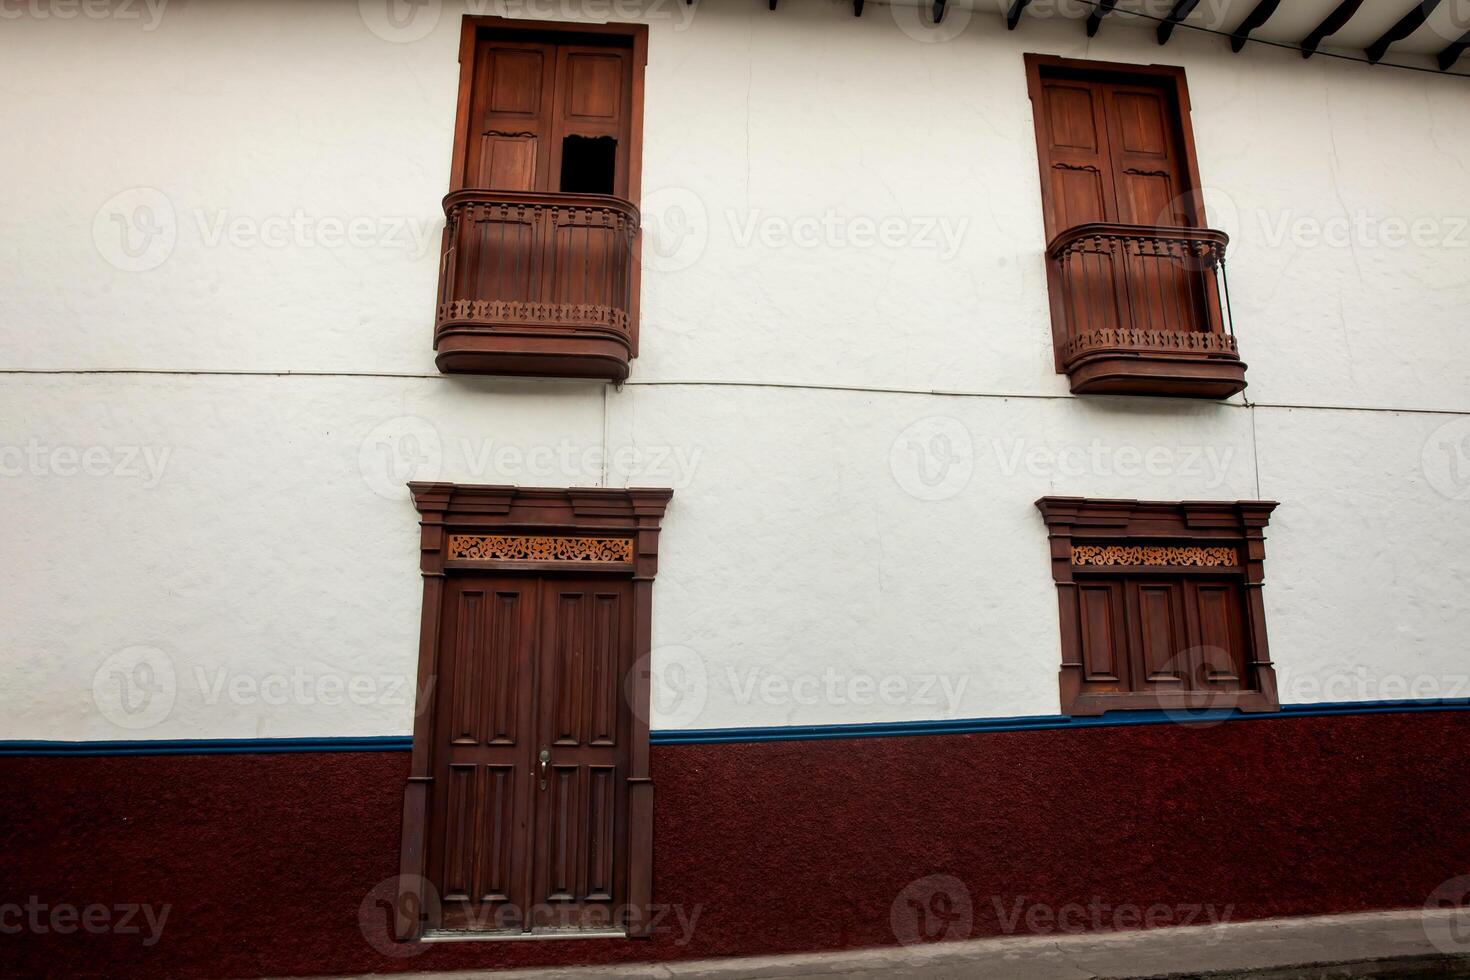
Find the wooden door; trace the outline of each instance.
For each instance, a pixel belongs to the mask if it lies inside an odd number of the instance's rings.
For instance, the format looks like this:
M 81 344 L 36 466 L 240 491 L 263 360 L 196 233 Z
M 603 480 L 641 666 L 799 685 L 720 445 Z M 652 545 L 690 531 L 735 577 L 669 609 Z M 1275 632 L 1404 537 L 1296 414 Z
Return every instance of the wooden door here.
M 1048 178 L 1044 196 L 1048 239 L 1085 223 L 1109 223 L 1151 228 L 1188 228 L 1198 224 L 1183 141 L 1183 116 L 1170 88 L 1145 83 L 1064 76 L 1044 80 L 1038 122 Z M 1211 330 L 1204 289 L 1210 288 L 1181 246 L 1173 243 L 1101 240 L 1082 254 L 1068 273 L 1075 314 L 1074 329 Z
M 436 699 L 434 781 L 430 811 L 429 870 L 441 897 L 443 929 L 518 933 L 536 930 L 622 928 L 614 916 L 626 900 L 626 783 L 631 721 L 621 687 L 632 665 L 631 581 L 622 578 L 453 574 L 447 583 L 440 641 L 441 688 Z
M 568 578 L 543 581 L 538 659 L 538 741 L 546 763 L 538 762 L 533 927 L 551 929 L 607 929 L 622 925 L 612 920 L 626 890 L 626 787 L 630 718 L 624 709 L 623 681 L 632 669 L 631 581 L 624 579 Z

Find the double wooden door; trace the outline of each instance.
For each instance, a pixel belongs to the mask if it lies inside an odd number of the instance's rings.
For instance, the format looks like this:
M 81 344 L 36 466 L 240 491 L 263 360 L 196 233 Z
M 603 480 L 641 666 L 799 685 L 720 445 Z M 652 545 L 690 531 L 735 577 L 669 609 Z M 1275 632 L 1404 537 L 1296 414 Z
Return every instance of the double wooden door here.
M 624 682 L 633 667 L 632 580 L 613 576 L 585 576 L 451 573 L 446 585 L 440 642 L 428 867 L 440 897 L 443 929 L 501 932 L 620 929 L 627 889 L 627 783 L 631 728 Z

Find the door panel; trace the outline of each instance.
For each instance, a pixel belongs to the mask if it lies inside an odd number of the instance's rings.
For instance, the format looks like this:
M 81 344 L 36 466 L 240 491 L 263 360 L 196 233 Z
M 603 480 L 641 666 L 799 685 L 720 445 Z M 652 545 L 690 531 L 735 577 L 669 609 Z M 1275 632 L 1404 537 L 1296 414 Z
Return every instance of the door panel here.
M 519 929 L 530 881 L 524 840 L 530 828 L 534 739 L 525 727 L 533 708 L 530 683 L 533 667 L 537 582 L 506 577 L 451 577 L 446 589 L 440 645 L 439 715 L 435 720 L 435 782 L 431 807 L 428 869 L 440 891 L 445 929 L 483 928 L 496 923 Z
M 628 715 L 616 707 L 623 704 L 621 679 L 632 669 L 631 583 L 626 580 L 566 579 L 548 580 L 544 591 L 540 659 L 543 745 L 549 747 L 551 779 L 547 791 L 540 793 L 538 826 L 547 828 L 537 852 L 537 875 L 533 899 L 539 928 L 614 928 L 615 896 L 622 893 L 626 876 L 625 846 Z
M 477 802 L 475 788 L 478 769 L 474 764 L 449 764 L 447 773 L 446 834 L 443 874 L 441 881 L 441 897 L 451 901 L 468 899 L 473 889 L 472 885 L 476 845 L 475 835 Z
M 447 580 L 440 645 L 441 676 L 445 687 L 438 699 L 428 867 L 443 900 L 442 928 L 514 931 L 621 927 L 611 919 L 626 890 L 626 752 L 631 724 L 621 686 L 632 665 L 631 581 L 617 578 L 453 575 Z
M 569 122 L 598 122 L 616 125 L 621 117 L 623 70 L 624 57 L 621 52 L 609 50 L 562 49 L 558 56 L 565 60 L 565 89 L 563 95 L 562 117 Z
M 1106 113 L 1105 90 L 1091 83 L 1071 79 L 1047 82 L 1043 89 L 1048 177 L 1051 186 L 1046 205 L 1047 236 L 1049 240 L 1064 230 L 1088 223 L 1116 221 L 1118 210 Z M 1063 271 L 1073 306 L 1072 321 L 1082 332 L 1126 326 L 1126 311 L 1121 306 L 1125 287 L 1118 257 L 1107 246 L 1095 242 L 1074 254 Z
M 540 138 L 533 132 L 510 132 L 488 129 L 482 136 L 478 186 L 510 190 L 531 190 L 535 188 Z
M 1190 223 L 1178 193 L 1183 189 L 1181 152 L 1173 120 L 1176 114 L 1165 93 L 1158 89 L 1117 85 L 1109 85 L 1104 88 L 1112 172 L 1117 191 L 1117 221 L 1127 224 L 1181 226 Z
M 517 784 L 515 767 L 509 766 L 486 766 L 480 774 L 484 785 L 482 792 L 481 825 L 486 841 L 478 873 L 475 893 L 482 902 L 509 902 L 516 889 L 513 877 L 516 818 Z

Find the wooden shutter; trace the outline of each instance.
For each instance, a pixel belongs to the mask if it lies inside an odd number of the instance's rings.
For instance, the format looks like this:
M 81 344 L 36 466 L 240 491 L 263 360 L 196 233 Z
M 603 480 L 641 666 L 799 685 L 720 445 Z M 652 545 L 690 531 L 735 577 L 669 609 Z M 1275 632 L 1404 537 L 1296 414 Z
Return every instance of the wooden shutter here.
M 633 53 L 630 47 L 489 40 L 476 44 L 463 185 L 501 190 L 560 192 L 563 141 L 567 136 L 602 137 L 617 141 L 612 193 L 628 197 L 632 147 Z
M 1084 678 L 1090 690 L 1107 691 L 1125 691 L 1129 689 L 1128 644 L 1123 583 L 1111 581 L 1081 583 L 1078 588 L 1080 638 L 1082 651 Z
M 467 186 L 519 191 L 548 190 L 552 164 L 552 123 L 555 53 L 551 46 L 529 42 L 487 41 L 477 47 L 465 180 Z
M 1098 87 L 1108 124 L 1109 169 L 1117 207 L 1111 220 L 1127 224 L 1184 227 L 1193 226 L 1192 216 L 1184 207 L 1186 202 L 1179 134 L 1181 124 L 1180 115 L 1166 91 L 1154 86 L 1111 84 Z
M 1175 579 L 1153 577 L 1129 581 L 1129 605 L 1133 642 L 1132 647 L 1133 691 L 1176 691 L 1188 688 L 1190 667 L 1188 651 L 1190 646 L 1183 594 L 1183 583 Z
M 1195 685 L 1201 689 L 1235 691 L 1249 688 L 1251 684 L 1247 676 L 1247 646 L 1243 590 L 1239 582 L 1227 580 L 1199 580 L 1189 582 L 1190 606 L 1196 621 L 1197 638 L 1195 664 Z
M 1087 223 L 1117 220 L 1118 211 L 1102 86 L 1083 80 L 1055 79 L 1044 82 L 1038 129 L 1046 153 L 1043 162 L 1046 172 L 1043 194 L 1048 239 L 1068 228 Z
M 566 136 L 603 137 L 616 140 L 616 164 L 612 193 L 627 197 L 631 126 L 631 50 L 622 48 L 562 45 L 558 47 L 556 57 L 556 92 L 553 135 L 553 174 L 561 174 L 561 153 Z
M 1074 226 L 1095 222 L 1190 227 L 1197 223 L 1190 198 L 1189 168 L 1183 151 L 1183 115 L 1171 92 L 1159 85 L 1110 82 L 1069 76 L 1042 78 L 1037 123 L 1045 177 L 1043 191 L 1048 239 Z

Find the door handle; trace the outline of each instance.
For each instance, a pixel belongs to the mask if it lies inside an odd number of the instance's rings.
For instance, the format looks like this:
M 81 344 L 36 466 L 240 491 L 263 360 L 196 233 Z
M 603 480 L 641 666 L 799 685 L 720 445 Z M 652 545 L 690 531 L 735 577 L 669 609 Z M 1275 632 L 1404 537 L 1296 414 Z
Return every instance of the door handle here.
M 549 749 L 543 748 L 539 754 L 539 789 L 543 791 L 547 788 L 547 770 L 550 758 L 550 754 Z

